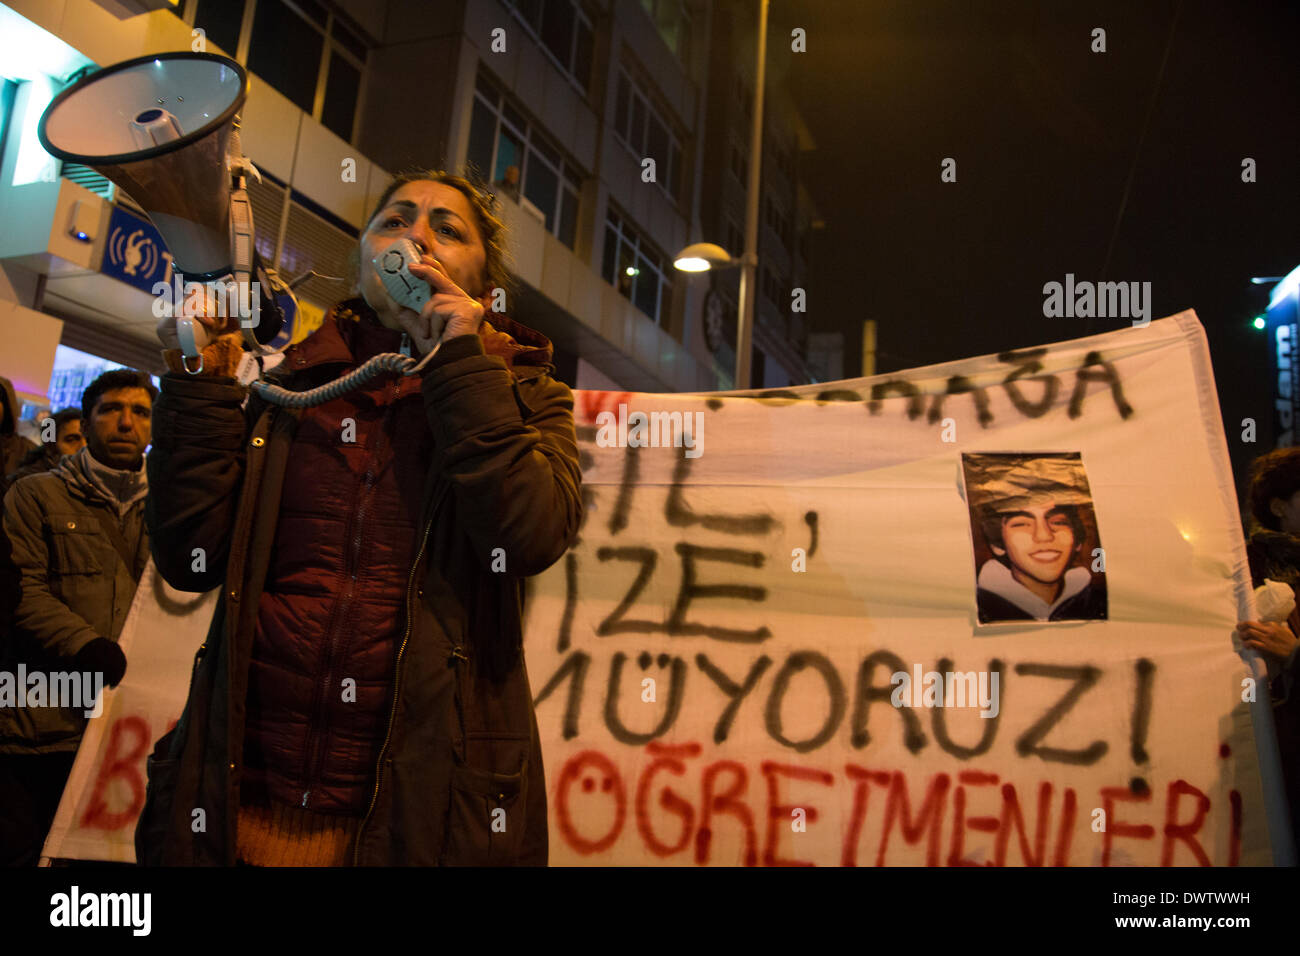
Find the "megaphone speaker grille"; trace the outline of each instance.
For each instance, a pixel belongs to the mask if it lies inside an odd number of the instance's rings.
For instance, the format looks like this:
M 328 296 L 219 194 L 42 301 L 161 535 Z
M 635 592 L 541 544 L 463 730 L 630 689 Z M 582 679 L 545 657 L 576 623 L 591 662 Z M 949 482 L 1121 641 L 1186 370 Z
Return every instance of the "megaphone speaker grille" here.
M 116 64 L 92 74 L 60 93 L 50 104 L 37 127 L 41 145 L 55 157 L 91 167 L 135 162 L 183 148 L 234 119 L 247 95 L 246 71 L 235 61 L 211 54 L 176 52 L 141 57 Z M 141 150 L 131 127 L 141 113 L 153 109 L 163 109 L 174 118 L 181 134 L 178 138 Z
M 199 281 L 224 275 L 231 267 L 229 224 L 230 182 L 226 152 L 234 122 L 247 94 L 247 75 L 236 61 L 210 54 L 178 52 L 135 58 L 89 75 L 55 97 L 40 120 L 37 133 L 43 147 L 55 157 L 93 168 L 123 189 L 145 210 L 162 235 L 179 271 Z

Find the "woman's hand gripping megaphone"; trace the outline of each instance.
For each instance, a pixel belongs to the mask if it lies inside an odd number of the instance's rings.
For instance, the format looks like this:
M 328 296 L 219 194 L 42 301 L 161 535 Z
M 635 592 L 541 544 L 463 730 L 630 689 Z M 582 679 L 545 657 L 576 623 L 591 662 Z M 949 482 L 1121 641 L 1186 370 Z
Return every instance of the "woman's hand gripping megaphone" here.
M 227 310 L 216 308 L 214 295 L 204 286 L 202 291 L 171 309 L 173 314 L 161 319 L 155 330 L 164 348 L 171 351 L 180 365 L 193 374 L 206 370 L 216 374 L 234 374 L 221 366 L 228 364 L 225 360 L 213 363 L 216 356 L 237 355 L 242 350 L 238 316 L 229 316 Z

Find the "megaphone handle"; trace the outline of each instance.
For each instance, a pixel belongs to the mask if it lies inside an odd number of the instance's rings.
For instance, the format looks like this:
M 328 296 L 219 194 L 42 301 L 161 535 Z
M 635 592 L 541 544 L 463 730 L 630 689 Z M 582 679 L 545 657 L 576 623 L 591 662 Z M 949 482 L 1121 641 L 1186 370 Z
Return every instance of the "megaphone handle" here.
M 199 372 L 202 370 L 202 351 L 210 343 L 210 338 L 207 328 L 193 317 L 179 317 L 176 321 L 176 331 L 182 353 L 186 361 L 185 364 L 188 372 L 189 359 L 200 358 Z M 198 374 L 197 371 L 190 374 Z

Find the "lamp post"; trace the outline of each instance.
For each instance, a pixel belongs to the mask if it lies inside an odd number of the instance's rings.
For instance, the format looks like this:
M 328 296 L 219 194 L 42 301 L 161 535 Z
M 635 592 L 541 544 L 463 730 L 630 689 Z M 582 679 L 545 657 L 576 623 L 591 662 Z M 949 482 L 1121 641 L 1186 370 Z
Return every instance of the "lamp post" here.
M 754 318 L 754 300 L 756 289 L 758 218 L 765 76 L 765 51 L 769 0 L 760 0 L 755 97 L 750 145 L 751 157 L 748 186 L 745 243 L 739 292 L 736 371 L 736 389 L 746 389 L 750 387 L 751 342 Z
M 752 336 L 756 287 L 758 221 L 765 72 L 765 53 L 769 0 L 759 0 L 759 12 L 755 95 L 750 142 L 750 159 L 747 189 L 747 206 L 743 254 L 738 259 L 732 257 L 724 250 L 714 244 L 698 243 L 683 249 L 673 264 L 682 271 L 703 271 L 713 267 L 741 266 L 739 290 L 736 367 L 734 387 L 739 390 L 750 388 Z

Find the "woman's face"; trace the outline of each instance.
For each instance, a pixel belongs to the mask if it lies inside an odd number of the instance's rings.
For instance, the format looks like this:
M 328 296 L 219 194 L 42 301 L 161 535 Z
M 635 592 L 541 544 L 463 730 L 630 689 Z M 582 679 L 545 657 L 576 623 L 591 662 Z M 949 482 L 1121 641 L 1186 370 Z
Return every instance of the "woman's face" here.
M 427 255 L 437 259 L 446 274 L 470 297 L 482 299 L 486 293 L 483 280 L 486 255 L 474 212 L 468 199 L 459 189 L 438 182 L 423 180 L 403 184 L 370 222 L 361 238 L 360 263 L 362 295 L 387 328 L 402 328 L 396 317 L 403 308 L 389 296 L 373 265 L 373 259 L 398 239 L 409 238 Z

